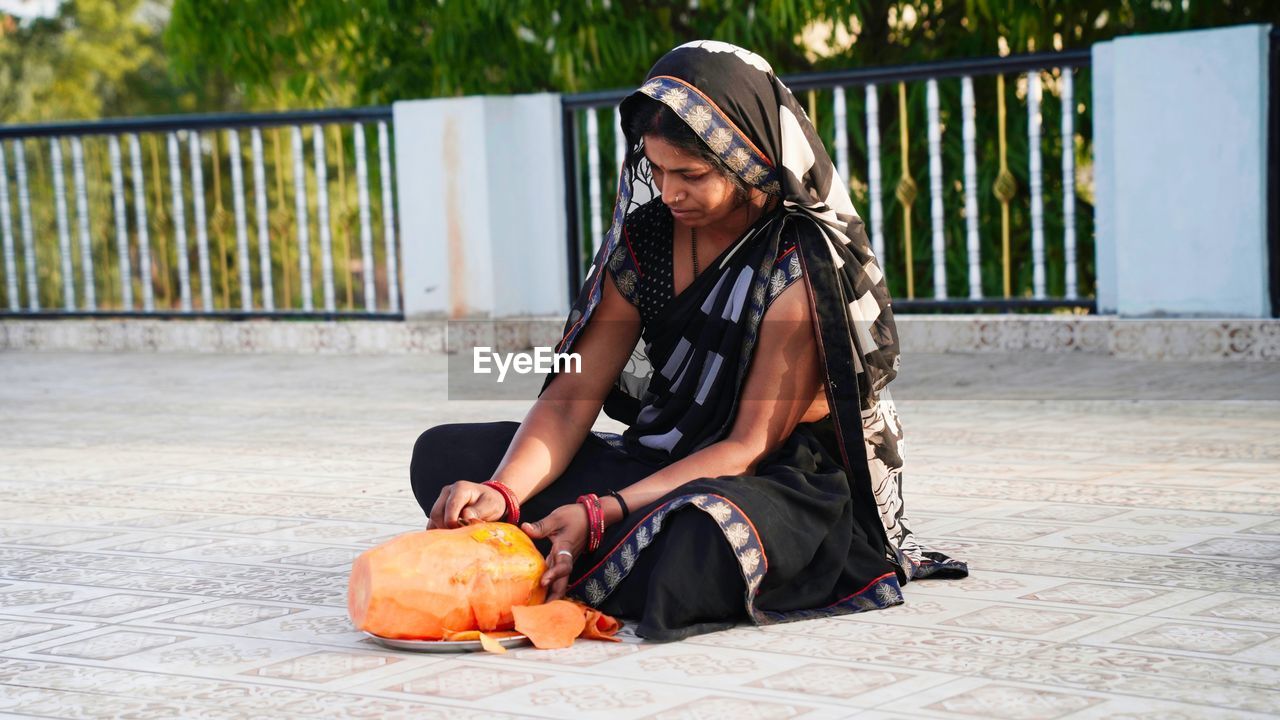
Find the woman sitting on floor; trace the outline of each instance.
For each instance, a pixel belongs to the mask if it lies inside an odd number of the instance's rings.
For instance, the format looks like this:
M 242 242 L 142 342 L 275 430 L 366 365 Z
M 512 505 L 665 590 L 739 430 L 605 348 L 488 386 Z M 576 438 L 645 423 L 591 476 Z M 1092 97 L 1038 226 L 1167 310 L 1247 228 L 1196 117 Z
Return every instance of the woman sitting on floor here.
M 747 621 L 767 623 L 880 608 L 901 603 L 900 583 L 929 575 L 961 577 L 966 565 L 919 546 L 907 526 L 901 495 L 902 431 L 886 386 L 898 369 L 897 337 L 884 280 L 848 194 L 810 121 L 791 93 L 761 57 L 734 45 L 700 40 L 669 51 L 652 69 L 644 85 L 620 105 L 628 152 L 610 230 L 569 316 L 558 351 L 581 356 L 581 372 L 552 375 L 523 422 L 449 424 L 426 430 L 415 446 L 411 470 L 414 494 L 436 528 L 483 520 L 535 520 L 522 526 L 547 551 L 549 596 L 573 595 L 611 614 L 638 619 L 639 636 L 669 641 Z M 621 435 L 591 431 L 601 408 L 630 427 Z

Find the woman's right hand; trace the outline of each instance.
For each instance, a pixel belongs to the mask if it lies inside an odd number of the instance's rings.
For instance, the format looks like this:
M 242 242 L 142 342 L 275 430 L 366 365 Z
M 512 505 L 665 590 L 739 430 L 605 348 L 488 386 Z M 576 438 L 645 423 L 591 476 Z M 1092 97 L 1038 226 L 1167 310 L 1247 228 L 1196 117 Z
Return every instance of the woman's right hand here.
M 459 481 L 443 488 L 432 508 L 429 517 L 429 528 L 435 529 L 442 528 L 450 529 L 477 522 L 501 520 L 506 512 L 505 499 L 500 491 L 492 487 L 468 481 Z
M 561 506 L 540 521 L 523 523 L 522 528 L 531 539 L 548 539 L 551 543 L 551 549 L 546 559 L 546 570 L 541 579 L 541 585 L 548 588 L 546 602 L 562 598 L 565 594 L 574 561 L 587 546 L 589 533 L 587 516 L 582 505 L 574 503 Z

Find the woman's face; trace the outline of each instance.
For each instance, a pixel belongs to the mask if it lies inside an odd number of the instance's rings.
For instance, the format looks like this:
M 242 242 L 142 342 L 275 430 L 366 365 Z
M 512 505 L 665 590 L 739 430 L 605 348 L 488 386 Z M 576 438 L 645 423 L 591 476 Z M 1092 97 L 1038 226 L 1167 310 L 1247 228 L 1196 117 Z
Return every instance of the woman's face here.
M 654 183 L 675 219 L 690 227 L 703 227 L 717 223 L 742 207 L 741 199 L 735 192 L 735 183 L 715 166 L 702 159 L 680 149 L 656 135 L 645 135 L 643 148 L 651 168 Z

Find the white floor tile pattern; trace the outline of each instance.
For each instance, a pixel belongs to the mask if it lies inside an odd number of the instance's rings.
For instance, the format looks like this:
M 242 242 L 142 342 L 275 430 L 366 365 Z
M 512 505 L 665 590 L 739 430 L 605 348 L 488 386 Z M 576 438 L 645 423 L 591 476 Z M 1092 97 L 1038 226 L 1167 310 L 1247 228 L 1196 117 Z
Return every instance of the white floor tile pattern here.
M 345 619 L 346 570 L 356 553 L 422 522 L 407 482 L 407 461 L 416 433 L 436 423 L 521 418 L 528 403 L 446 401 L 442 357 L 8 354 L 0 358 L 0 716 L 72 718 L 204 717 L 555 718 L 1132 718 L 1263 717 L 1280 715 L 1280 377 L 1275 364 L 1144 362 L 1080 355 L 909 356 L 895 390 L 910 440 L 908 503 L 919 533 L 972 565 L 970 579 L 909 584 L 906 604 L 886 611 L 762 628 L 744 627 L 675 644 L 583 642 L 561 651 L 516 650 L 504 656 L 437 656 L 389 651 L 364 640 Z

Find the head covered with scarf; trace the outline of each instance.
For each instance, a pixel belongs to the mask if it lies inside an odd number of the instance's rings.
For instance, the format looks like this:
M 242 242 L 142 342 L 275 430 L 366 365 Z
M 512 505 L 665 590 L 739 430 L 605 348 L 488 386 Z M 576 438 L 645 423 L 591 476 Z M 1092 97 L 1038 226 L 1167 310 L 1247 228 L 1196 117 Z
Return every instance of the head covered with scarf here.
M 778 209 L 765 218 L 710 276 L 696 298 L 701 304 L 679 308 L 681 328 L 666 340 L 651 338 L 624 371 L 604 409 L 638 431 L 640 450 L 659 448 L 681 456 L 724 438 L 731 430 L 741 390 L 768 303 L 785 284 L 787 268 L 804 279 L 812 307 L 827 401 L 854 497 L 871 506 L 883 526 L 886 555 L 901 568 L 904 579 L 962 570 L 963 564 L 919 547 L 907 526 L 901 494 L 902 430 L 886 386 L 897 374 L 899 359 L 897 334 L 884 277 L 847 190 L 803 108 L 763 58 L 740 47 L 717 41 L 695 41 L 671 50 L 654 65 L 642 86 L 620 104 L 624 129 L 644 96 L 656 100 L 674 112 L 744 185 L 781 199 Z M 612 223 L 570 313 L 558 352 L 568 352 L 600 302 L 606 267 L 616 272 L 628 251 L 623 231 L 628 215 L 656 193 L 643 151 L 643 138 L 627 134 L 627 159 L 621 173 Z M 701 347 L 716 363 L 703 363 L 698 387 L 661 367 L 675 357 L 686 367 L 689 347 Z M 796 248 L 790 264 L 780 266 L 775 261 L 788 238 Z M 647 356 L 669 358 L 652 369 Z M 726 359 L 729 371 L 719 371 L 719 359 Z

